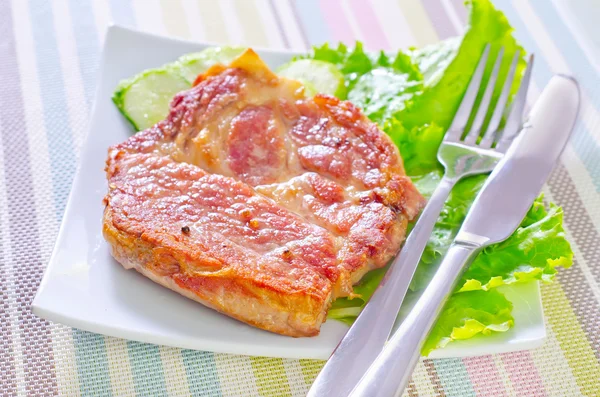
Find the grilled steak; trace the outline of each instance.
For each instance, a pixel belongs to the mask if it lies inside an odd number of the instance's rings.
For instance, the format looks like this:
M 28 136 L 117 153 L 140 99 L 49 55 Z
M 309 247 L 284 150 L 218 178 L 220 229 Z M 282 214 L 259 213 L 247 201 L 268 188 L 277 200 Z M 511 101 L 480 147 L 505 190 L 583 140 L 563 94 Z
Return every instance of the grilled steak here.
M 333 299 L 352 294 L 352 286 L 369 270 L 383 266 L 398 250 L 405 235 L 407 223 L 415 217 L 423 205 L 423 199 L 405 175 L 398 150 L 390 140 L 352 104 L 324 95 L 305 99 L 301 84 L 274 75 L 251 49 L 227 66 L 215 66 L 198 78 L 194 87 L 174 97 L 168 118 L 149 129 L 138 133 L 126 141 L 110 148 L 106 167 L 109 191 L 106 197 L 103 231 L 115 257 L 125 268 L 133 268 L 151 279 L 188 297 L 237 319 L 272 332 L 294 336 L 311 336 L 317 334 Z

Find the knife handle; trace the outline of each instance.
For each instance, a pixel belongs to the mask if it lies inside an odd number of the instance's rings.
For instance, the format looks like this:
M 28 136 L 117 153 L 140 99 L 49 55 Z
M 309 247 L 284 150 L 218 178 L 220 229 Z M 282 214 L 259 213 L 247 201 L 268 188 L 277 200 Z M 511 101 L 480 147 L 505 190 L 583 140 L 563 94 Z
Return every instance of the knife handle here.
M 447 299 L 454 289 L 459 278 L 470 263 L 480 251 L 483 246 L 455 241 L 450 248 L 430 283 L 418 300 L 416 304 L 353 391 L 351 397 L 388 397 L 401 394 L 408 382 L 415 366 L 419 359 L 422 346 Z

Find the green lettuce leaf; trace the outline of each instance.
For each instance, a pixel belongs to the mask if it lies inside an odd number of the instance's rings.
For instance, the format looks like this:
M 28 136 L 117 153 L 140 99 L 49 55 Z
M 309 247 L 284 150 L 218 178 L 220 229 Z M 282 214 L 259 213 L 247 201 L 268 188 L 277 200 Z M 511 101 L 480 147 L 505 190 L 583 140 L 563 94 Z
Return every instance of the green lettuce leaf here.
M 463 277 L 460 286 L 460 291 L 467 291 L 480 289 L 487 290 L 494 287 L 520 282 L 525 282 L 533 280 L 552 281 L 558 265 L 565 268 L 572 266 L 573 255 L 562 225 L 563 213 L 561 208 L 551 204 L 547 211 L 539 198 L 530 210 L 522 225 L 504 242 L 489 247 L 477 257 Z
M 500 47 L 505 48 L 498 79 L 503 82 L 507 73 L 512 59 L 516 51 L 524 52 L 512 35 L 513 30 L 503 13 L 495 9 L 489 0 L 474 0 L 465 3 L 470 10 L 469 24 L 457 50 L 457 38 L 413 53 L 414 62 L 425 69 L 420 71 L 426 76 L 426 88 L 421 95 L 414 98 L 398 116 L 408 128 L 434 123 L 444 129 L 448 128 L 464 94 L 486 44 L 491 44 L 491 55 L 495 56 Z M 512 88 L 513 95 L 516 91 L 525 66 L 525 62 L 522 55 L 516 73 L 516 78 Z M 489 62 L 484 77 L 484 82 L 488 80 L 493 64 Z M 497 89 L 490 103 L 495 104 L 500 93 Z
M 417 66 L 423 77 L 425 87 L 431 87 L 443 77 L 443 73 L 456 56 L 461 45 L 462 37 L 455 37 L 421 48 L 412 50 L 409 54 L 413 62 Z
M 480 334 L 488 335 L 492 332 L 504 332 L 514 325 L 514 320 L 511 314 L 512 304 L 504 295 L 496 290 L 486 291 L 479 290 L 455 294 L 449 298 L 422 349 L 422 355 L 428 355 L 432 350 L 443 347 L 453 340 L 468 339 Z
M 405 128 L 402 122 L 395 118 L 387 120 L 383 129 L 391 138 L 400 150 L 404 163 L 405 170 L 408 175 L 415 177 L 424 176 L 436 171 L 442 172 L 443 170 L 437 159 L 437 152 L 443 138 L 445 131 L 435 124 L 427 124 L 409 129 Z
M 437 160 L 437 150 L 460 102 L 486 43 L 491 43 L 492 57 L 502 45 L 504 53 L 499 79 L 503 80 L 514 53 L 521 51 L 516 76 L 521 77 L 524 68 L 523 51 L 512 36 L 512 28 L 502 13 L 496 10 L 488 0 L 474 0 L 466 3 L 470 13 L 470 22 L 464 35 L 426 47 L 392 55 L 366 53 L 359 42 L 353 50 L 343 45 L 333 48 L 326 45 L 315 48 L 309 57 L 330 62 L 338 67 L 346 78 L 347 98 L 360 107 L 374 121 L 378 122 L 399 148 L 403 158 L 406 172 L 424 196 L 430 196 L 443 175 L 443 169 Z M 505 331 L 512 326 L 511 303 L 494 287 L 534 280 L 551 281 L 558 266 L 567 267 L 572 264 L 572 252 L 562 226 L 562 210 L 552 204 L 546 207 L 540 197 L 532 206 L 519 228 L 504 242 L 490 247 L 480 253 L 459 283 L 457 290 L 450 298 L 423 349 L 424 354 L 453 340 L 467 338 L 480 334 Z M 423 254 L 410 287 L 409 298 L 405 302 L 404 311 L 427 285 L 465 218 L 469 208 L 487 177 L 480 175 L 461 180 L 454 188 L 444 206 Z M 385 268 L 366 274 L 354 291 L 361 297 L 337 299 L 332 306 L 328 316 L 352 324 L 385 274 Z M 484 82 L 489 77 L 491 62 L 484 76 Z M 518 88 L 518 77 L 512 89 L 513 95 Z M 497 99 L 494 95 L 492 106 Z
M 422 92 L 422 84 L 423 78 L 418 68 L 409 55 L 401 51 L 393 56 L 389 56 L 382 52 L 375 54 L 365 52 L 361 43 L 357 42 L 352 50 L 342 43 L 335 48 L 330 47 L 327 43 L 319 47 L 314 47 L 311 53 L 305 57 L 332 63 L 343 73 L 348 94 L 348 99 L 361 108 L 372 120 L 380 122 L 389 117 L 395 112 L 405 108 L 405 102 L 411 99 L 414 95 Z
M 412 78 L 410 74 L 401 72 L 387 67 L 378 67 L 362 75 L 348 94 L 348 100 L 360 107 L 369 118 L 374 121 L 380 123 L 391 118 L 396 113 L 405 109 L 407 105 L 413 97 L 421 93 L 423 89 L 423 84 L 421 76 L 417 78 Z
M 361 76 L 375 69 L 384 68 L 404 74 L 407 74 L 410 80 L 421 80 L 421 75 L 417 66 L 412 62 L 411 57 L 401 52 L 391 57 L 387 55 L 382 51 L 376 54 L 365 52 L 361 43 L 357 42 L 354 48 L 350 49 L 346 45 L 341 43 L 335 48 L 331 47 L 328 43 L 313 48 L 310 54 L 298 58 L 309 58 L 329 62 L 335 65 L 344 74 L 347 87 L 349 89 L 353 88 Z

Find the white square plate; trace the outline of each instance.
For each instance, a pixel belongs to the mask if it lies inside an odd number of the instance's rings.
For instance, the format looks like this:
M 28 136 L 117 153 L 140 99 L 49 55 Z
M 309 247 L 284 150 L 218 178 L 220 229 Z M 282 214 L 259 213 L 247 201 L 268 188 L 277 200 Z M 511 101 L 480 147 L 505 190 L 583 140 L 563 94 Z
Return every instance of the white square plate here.
M 202 50 L 209 45 L 188 42 L 150 35 L 112 25 L 108 31 L 104 46 L 99 83 L 89 133 L 53 254 L 32 306 L 35 314 L 43 318 L 88 331 L 144 342 L 194 349 L 228 353 L 279 357 L 327 359 L 347 329 L 343 323 L 332 320 L 323 325 L 320 336 L 310 338 L 293 338 L 269 333 L 231 319 L 156 284 L 134 271 L 127 271 L 110 257 L 109 248 L 101 235 L 102 199 L 107 191 L 104 168 L 108 147 L 129 138 L 133 130 L 111 101 L 111 95 L 120 80 L 134 75 L 144 69 L 160 66 L 174 60 L 183 54 Z M 508 332 L 462 342 L 451 343 L 448 347 L 431 353 L 435 357 L 452 357 L 493 353 L 532 348 L 542 343 L 545 332 L 539 289 L 536 283 L 505 289 L 506 294 L 514 302 L 516 326 Z M 257 51 L 272 68 L 289 60 L 293 54 L 288 52 Z

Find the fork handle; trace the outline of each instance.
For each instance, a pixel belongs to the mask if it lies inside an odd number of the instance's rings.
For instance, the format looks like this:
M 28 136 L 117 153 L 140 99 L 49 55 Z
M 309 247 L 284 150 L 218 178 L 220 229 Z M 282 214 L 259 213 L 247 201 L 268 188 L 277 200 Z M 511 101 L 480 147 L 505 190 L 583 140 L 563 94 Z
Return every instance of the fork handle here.
M 458 280 L 467 266 L 481 250 L 480 246 L 461 243 L 454 243 L 449 249 L 446 255 L 434 277 L 404 321 L 353 391 L 350 397 L 389 397 L 401 394 L 408 383 L 413 370 L 420 356 L 422 346 L 447 299 L 454 289 Z
M 443 206 L 450 192 L 458 179 L 444 176 L 438 185 L 420 216 L 414 228 L 409 235 L 400 253 L 393 262 L 382 281 L 367 305 L 341 341 L 309 390 L 307 397 L 347 397 L 375 359 L 387 341 L 415 270 Z

